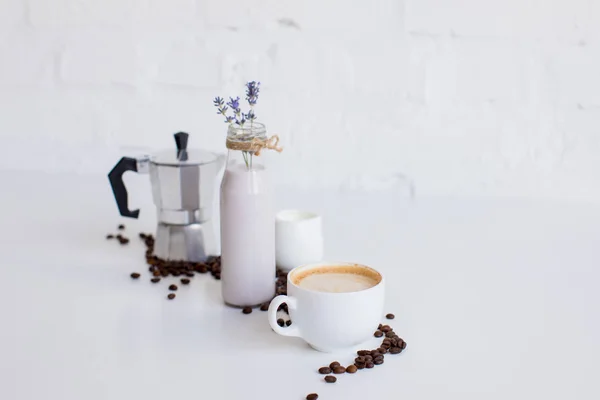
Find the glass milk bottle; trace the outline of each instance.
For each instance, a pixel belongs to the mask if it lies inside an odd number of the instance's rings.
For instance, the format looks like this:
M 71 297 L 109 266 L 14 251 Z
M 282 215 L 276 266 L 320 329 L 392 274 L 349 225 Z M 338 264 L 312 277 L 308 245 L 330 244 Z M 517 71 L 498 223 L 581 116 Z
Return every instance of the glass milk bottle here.
M 270 301 L 275 294 L 275 214 L 273 204 L 273 192 L 269 175 L 260 153 L 261 149 L 268 146 L 265 125 L 254 122 L 242 126 L 230 125 L 227 137 L 228 159 L 221 186 L 220 200 L 221 246 L 221 275 L 223 300 L 228 305 L 237 307 L 254 306 Z

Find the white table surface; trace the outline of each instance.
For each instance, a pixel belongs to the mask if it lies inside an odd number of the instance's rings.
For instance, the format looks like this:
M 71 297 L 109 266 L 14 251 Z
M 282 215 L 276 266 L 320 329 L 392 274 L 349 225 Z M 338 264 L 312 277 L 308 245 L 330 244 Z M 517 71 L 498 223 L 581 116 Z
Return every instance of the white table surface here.
M 187 399 L 304 399 L 307 393 L 318 392 L 321 399 L 435 399 L 598 399 L 600 367 L 600 206 L 510 199 L 405 199 L 392 193 L 330 195 L 279 190 L 278 206 L 308 208 L 324 213 L 327 259 L 363 262 L 380 269 L 387 277 L 387 311 L 397 314 L 392 326 L 409 343 L 404 354 L 386 357 L 385 365 L 340 377 L 336 384 L 325 384 L 316 369 L 334 360 L 349 365 L 354 357 L 350 352 L 331 355 L 315 352 L 299 339 L 278 336 L 269 329 L 265 313 L 257 310 L 249 316 L 221 304 L 219 282 L 207 275 L 195 277 L 189 287 L 180 287 L 175 301 L 166 301 L 168 279 L 157 285 L 150 284 L 138 231 L 151 231 L 155 221 L 146 177 L 126 176 L 133 206 L 142 206 L 140 221 L 119 218 L 106 178 L 4 172 L 0 174 L 1 267 L 0 292 L 0 398 L 8 400 Z M 103 237 L 124 222 L 132 243 L 125 248 Z M 136 282 L 128 277 L 133 270 L 144 275 Z

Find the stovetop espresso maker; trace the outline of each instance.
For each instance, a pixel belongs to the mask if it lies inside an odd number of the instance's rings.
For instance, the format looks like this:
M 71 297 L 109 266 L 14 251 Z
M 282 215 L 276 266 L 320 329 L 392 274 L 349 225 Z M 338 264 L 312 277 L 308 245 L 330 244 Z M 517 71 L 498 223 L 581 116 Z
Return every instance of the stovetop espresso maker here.
M 216 179 L 224 163 L 225 156 L 202 150 L 188 150 L 187 145 L 189 134 L 183 132 L 175 133 L 176 149 L 160 152 L 153 155 L 136 158 L 122 157 L 108 175 L 120 214 L 125 217 L 138 218 L 139 210 L 130 210 L 128 206 L 128 194 L 121 176 L 127 171 L 150 174 L 153 199 L 157 209 L 157 219 L 158 223 L 154 248 L 154 255 L 164 260 L 179 260 L 195 262 L 204 262 L 208 256 L 216 254 L 216 241 L 212 215 Z

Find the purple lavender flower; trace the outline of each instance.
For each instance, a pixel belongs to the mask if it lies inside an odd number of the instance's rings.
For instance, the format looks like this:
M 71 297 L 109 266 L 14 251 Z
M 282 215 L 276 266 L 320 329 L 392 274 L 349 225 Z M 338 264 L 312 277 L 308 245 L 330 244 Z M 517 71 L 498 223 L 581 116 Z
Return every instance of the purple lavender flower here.
M 213 103 L 217 109 L 217 113 L 225 117 L 225 122 L 230 124 L 234 123 L 242 128 L 247 121 L 253 122 L 256 118 L 253 108 L 256 104 L 260 89 L 260 82 L 251 81 L 246 84 L 246 99 L 251 107 L 248 113 L 243 113 L 240 108 L 240 97 L 232 98 L 234 97 L 229 97 L 229 101 L 225 103 L 224 99 L 218 96 L 214 98 Z M 230 108 L 234 115 L 231 116 L 225 115 Z
M 254 106 L 257 102 L 258 96 L 260 89 L 260 82 L 253 81 L 246 83 L 246 99 L 250 105 L 250 106 Z
M 250 121 L 254 121 L 256 118 L 256 116 L 253 110 L 249 110 L 247 114 L 245 114 L 245 118 Z
M 230 100 L 227 104 L 232 110 L 240 112 L 239 111 L 239 99 L 241 98 L 237 97 L 238 98 L 234 99 L 231 97 L 230 96 Z
M 213 101 L 213 103 L 217 108 L 218 109 L 217 114 L 219 114 L 225 116 L 226 116 L 226 112 L 228 109 L 228 107 L 224 105 L 224 102 L 222 98 L 218 97 L 216 97 Z

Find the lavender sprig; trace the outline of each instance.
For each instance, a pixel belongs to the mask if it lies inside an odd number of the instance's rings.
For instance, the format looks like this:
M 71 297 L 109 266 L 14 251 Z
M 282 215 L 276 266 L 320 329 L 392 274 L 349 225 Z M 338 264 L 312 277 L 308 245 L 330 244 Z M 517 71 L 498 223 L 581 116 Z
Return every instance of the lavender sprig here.
M 228 109 L 228 107 L 224 105 L 224 102 L 222 98 L 218 97 L 216 97 L 213 101 L 213 103 L 217 108 L 218 109 L 217 113 L 226 117 L 226 122 L 228 122 L 229 118 L 228 116 L 227 118 L 226 112 Z
M 246 83 L 246 99 L 251 107 L 252 107 L 256 104 L 258 97 L 258 96 L 260 89 L 260 82 L 253 81 Z

